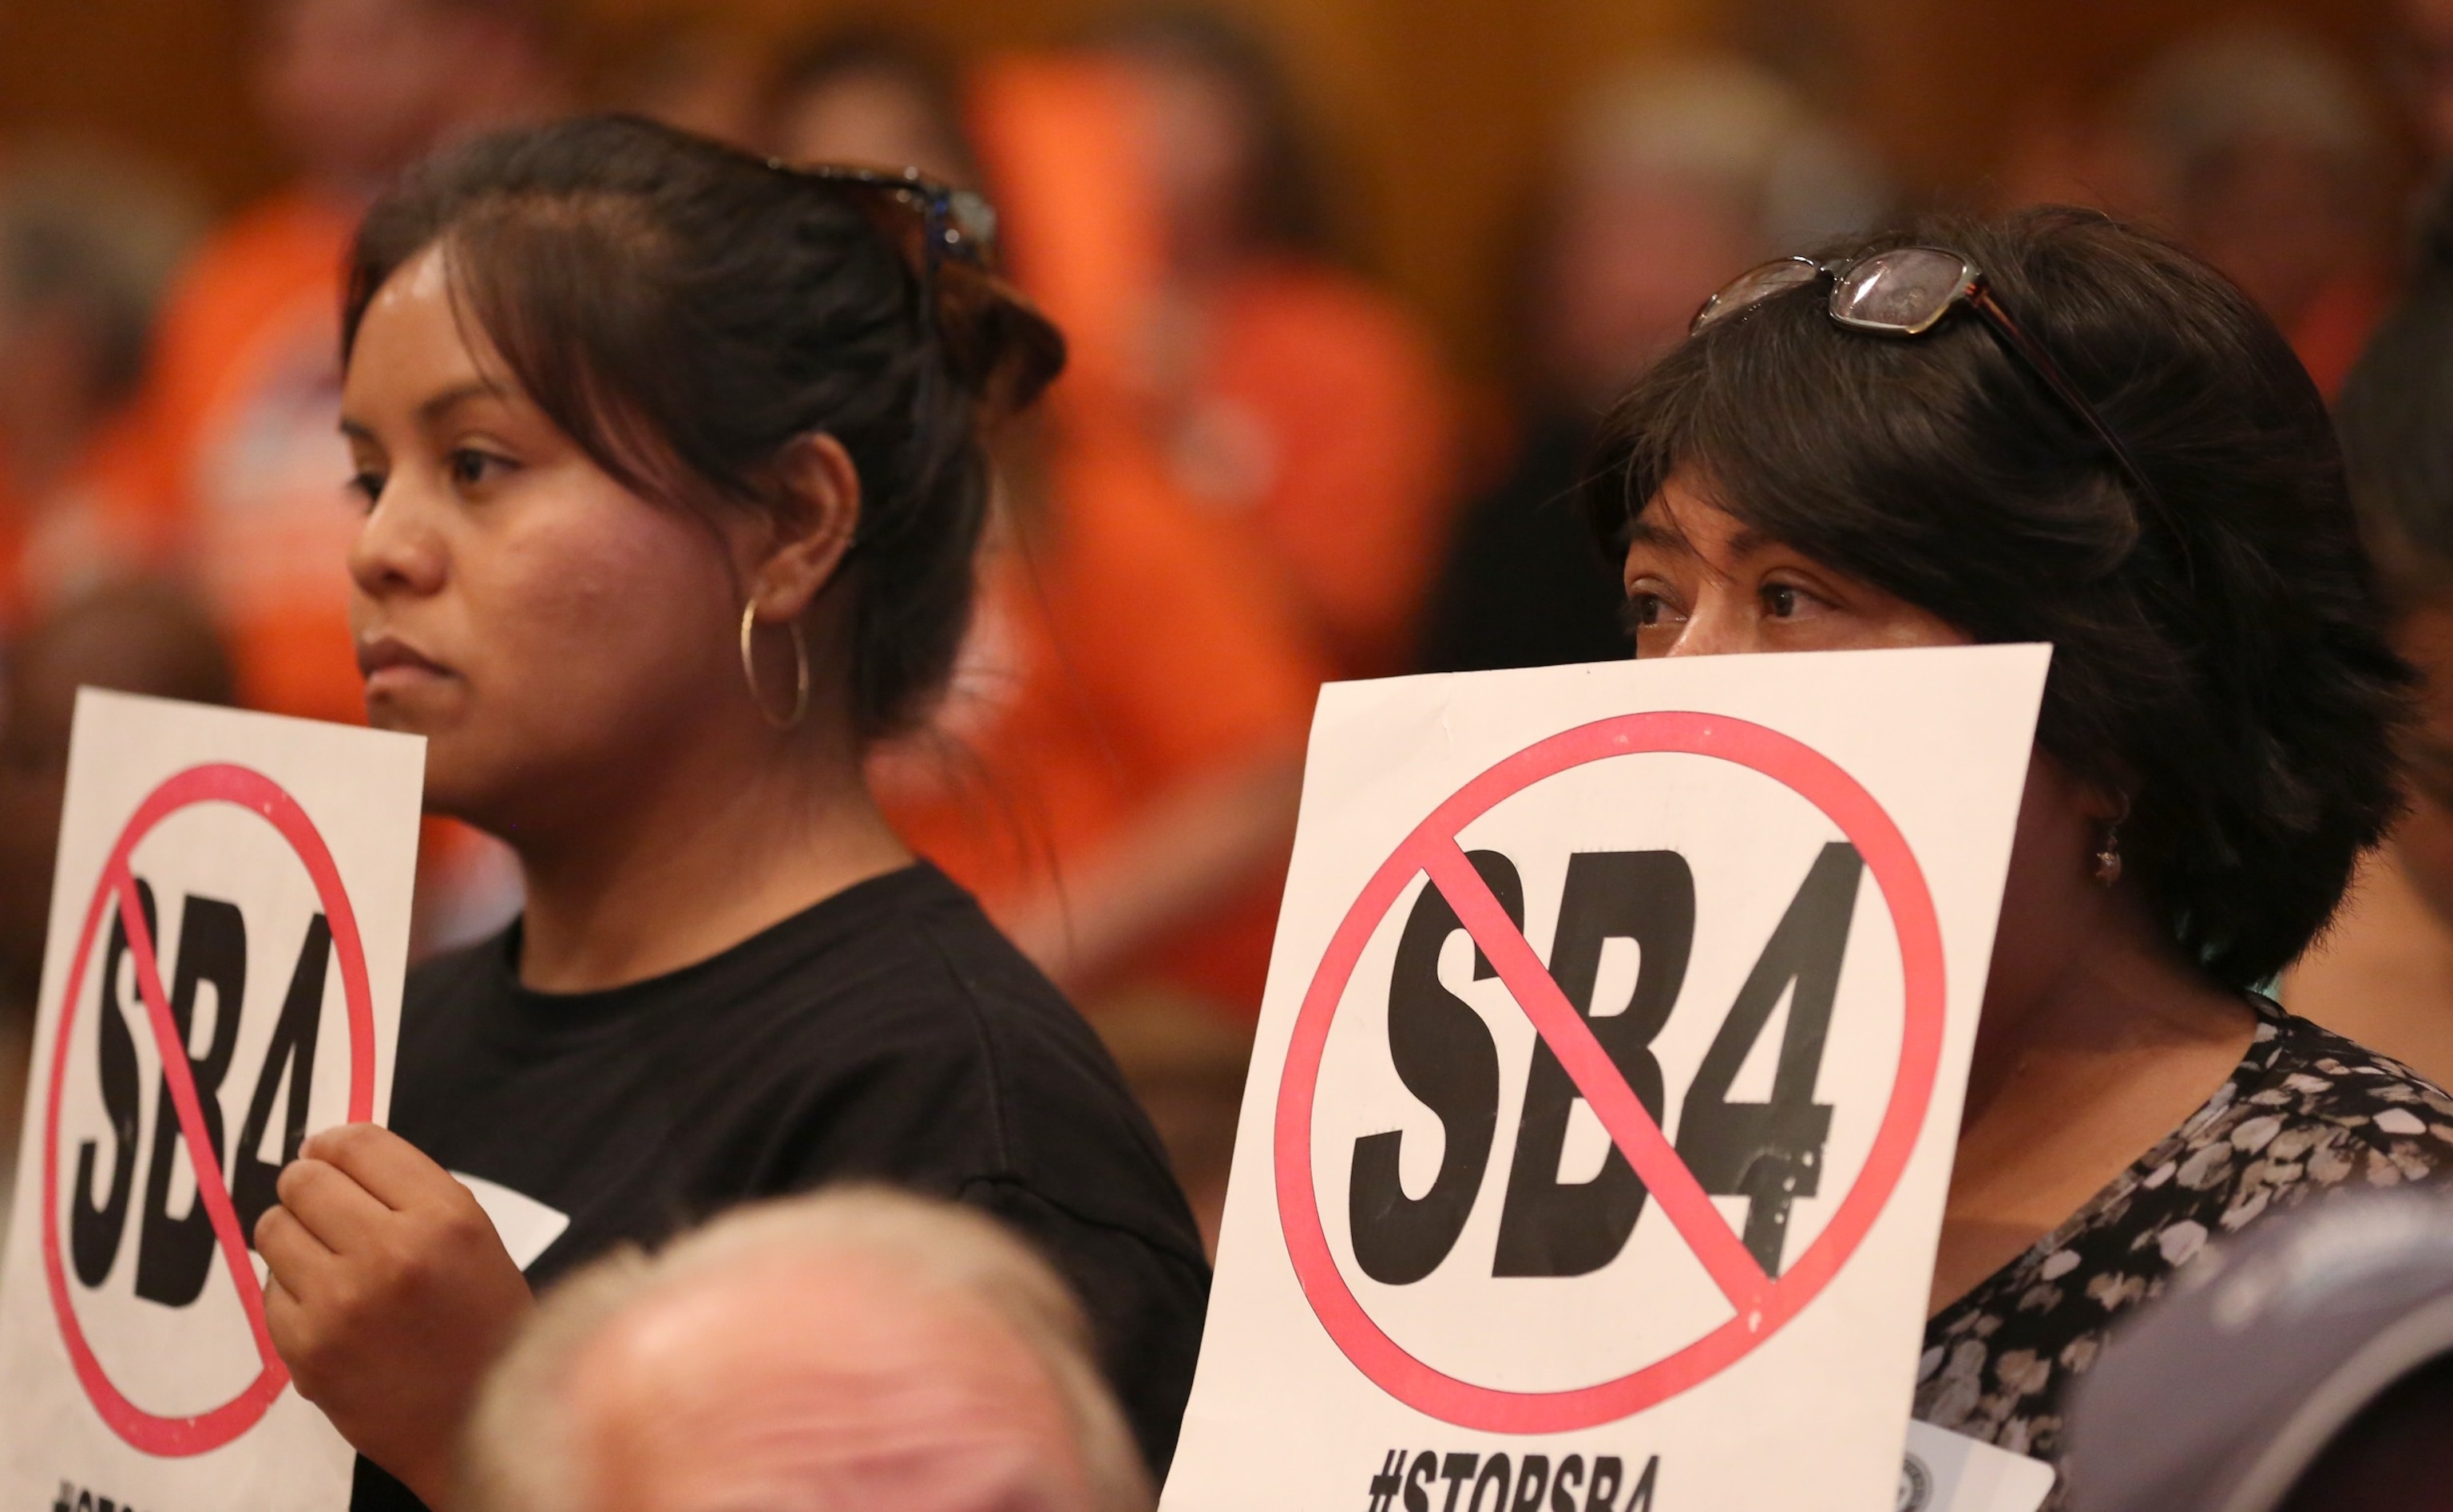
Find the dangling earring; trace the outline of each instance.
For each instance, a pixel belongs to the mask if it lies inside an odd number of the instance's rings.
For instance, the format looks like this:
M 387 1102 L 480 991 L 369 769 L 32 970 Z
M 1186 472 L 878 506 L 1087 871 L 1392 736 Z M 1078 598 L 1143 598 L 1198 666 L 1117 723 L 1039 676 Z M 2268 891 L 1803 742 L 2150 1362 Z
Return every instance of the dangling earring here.
M 761 692 L 754 656 L 755 601 L 746 604 L 740 628 L 740 656 L 751 701 L 770 726 L 779 730 L 792 730 L 806 716 L 809 700 L 810 671 L 802 629 L 797 620 L 786 622 L 795 658 L 795 689 L 793 705 L 789 716 L 780 719 L 770 711 Z
M 2110 888 L 2120 881 L 2124 871 L 2124 859 L 2120 846 L 2120 827 L 2128 816 L 2129 803 L 2124 797 L 2120 814 L 2106 825 L 2103 841 L 2094 858 L 2093 878 L 2102 887 Z

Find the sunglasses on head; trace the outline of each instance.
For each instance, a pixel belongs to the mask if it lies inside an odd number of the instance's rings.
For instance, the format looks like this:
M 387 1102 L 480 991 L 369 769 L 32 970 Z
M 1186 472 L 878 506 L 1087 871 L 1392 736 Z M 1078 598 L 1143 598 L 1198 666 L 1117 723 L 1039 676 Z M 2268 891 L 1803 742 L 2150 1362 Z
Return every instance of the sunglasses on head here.
M 906 255 L 914 258 L 920 285 L 920 311 L 924 335 L 933 336 L 938 273 L 948 260 L 992 274 L 998 266 L 997 216 L 992 205 L 979 192 L 951 186 L 908 168 L 900 171 L 830 165 L 801 166 L 769 157 L 768 168 L 808 182 L 844 191 L 866 202 L 886 228 L 897 233 Z
M 1912 246 L 1875 252 L 1845 264 L 1828 265 L 1804 255 L 1783 258 L 1749 269 L 1705 301 L 1690 323 L 1690 335 L 1700 333 L 1787 290 L 1826 282 L 1831 286 L 1826 313 L 1835 324 L 1849 329 L 1894 338 L 1915 338 L 1930 332 L 1957 308 L 1972 309 L 2000 343 L 2094 435 L 2150 509 L 2163 518 L 2184 553 L 2186 548 L 2161 496 L 2116 432 L 2039 344 L 2024 331 L 1992 293 L 1982 271 L 1960 253 L 1937 247 Z

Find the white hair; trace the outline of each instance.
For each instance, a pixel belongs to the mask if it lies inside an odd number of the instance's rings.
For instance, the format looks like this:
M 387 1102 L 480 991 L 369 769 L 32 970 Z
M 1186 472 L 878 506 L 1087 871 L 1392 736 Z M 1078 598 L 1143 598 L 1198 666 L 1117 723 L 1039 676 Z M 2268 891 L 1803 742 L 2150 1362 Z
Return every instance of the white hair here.
M 846 1187 L 740 1207 L 650 1256 L 628 1245 L 592 1263 L 552 1289 L 485 1382 L 463 1445 L 461 1479 L 465 1512 L 582 1512 L 584 1475 L 568 1390 L 592 1343 L 641 1305 L 760 1262 L 832 1254 L 868 1260 L 928 1291 L 963 1298 L 985 1306 L 1028 1350 L 1053 1385 L 1075 1442 L 1088 1493 L 1086 1512 L 1147 1512 L 1155 1501 L 1138 1448 L 1095 1363 L 1087 1323 L 1069 1289 L 1047 1263 L 994 1221 L 968 1208 L 880 1187 Z

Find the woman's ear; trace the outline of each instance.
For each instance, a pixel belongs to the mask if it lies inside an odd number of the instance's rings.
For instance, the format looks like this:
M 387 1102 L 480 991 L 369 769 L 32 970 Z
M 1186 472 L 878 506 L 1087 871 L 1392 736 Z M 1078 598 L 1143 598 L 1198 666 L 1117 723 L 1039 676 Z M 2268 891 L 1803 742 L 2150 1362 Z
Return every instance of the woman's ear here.
M 775 623 L 797 619 L 836 576 L 856 536 L 863 505 L 859 472 L 842 444 L 831 435 L 812 431 L 789 442 L 775 462 L 770 478 L 780 506 L 771 517 L 763 557 L 749 568 L 750 596 L 760 620 Z

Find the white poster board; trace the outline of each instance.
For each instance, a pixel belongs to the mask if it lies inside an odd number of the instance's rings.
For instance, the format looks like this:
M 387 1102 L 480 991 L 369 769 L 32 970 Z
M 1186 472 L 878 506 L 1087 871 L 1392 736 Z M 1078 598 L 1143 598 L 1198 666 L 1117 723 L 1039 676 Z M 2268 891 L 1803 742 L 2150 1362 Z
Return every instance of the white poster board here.
M 1773 1507 L 1889 1512 L 1901 1491 L 1907 1416 L 1964 1079 L 2049 651 L 2044 647 L 1694 658 L 1333 686 L 1323 692 L 1311 740 L 1300 824 L 1241 1121 L 1206 1339 L 1165 1512 L 1275 1507 L 1387 1512 L 1745 1512 Z
M 418 737 L 85 690 L 76 708 L 29 1096 L 0 1298 L 0 1506 L 179 1512 L 341 1512 L 349 1503 L 353 1454 L 320 1413 L 293 1391 L 262 1326 L 263 1263 L 251 1250 L 252 1219 L 272 1204 L 271 1181 L 307 1131 L 387 1116 L 404 977 L 425 747 Z

